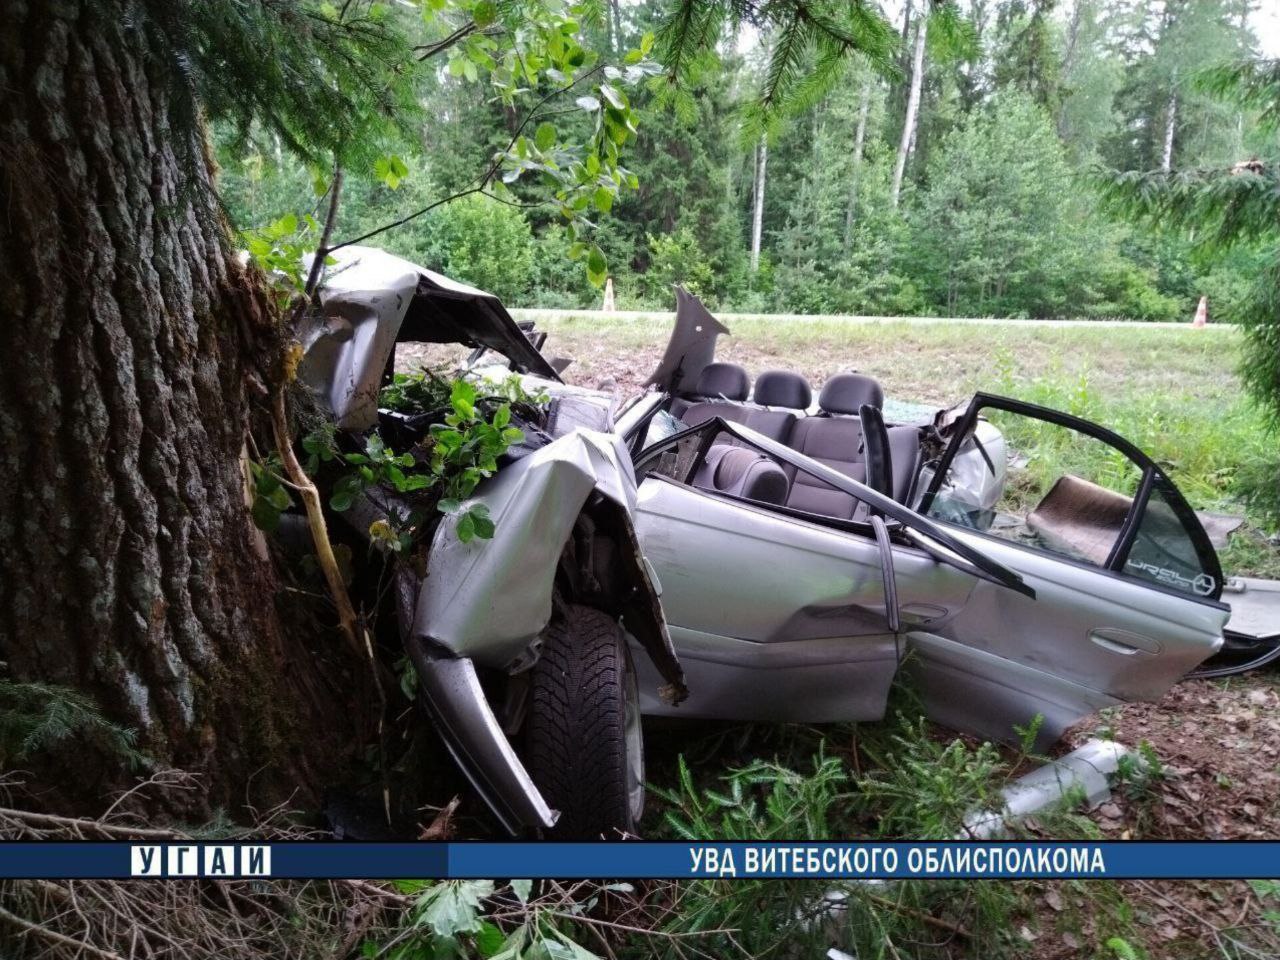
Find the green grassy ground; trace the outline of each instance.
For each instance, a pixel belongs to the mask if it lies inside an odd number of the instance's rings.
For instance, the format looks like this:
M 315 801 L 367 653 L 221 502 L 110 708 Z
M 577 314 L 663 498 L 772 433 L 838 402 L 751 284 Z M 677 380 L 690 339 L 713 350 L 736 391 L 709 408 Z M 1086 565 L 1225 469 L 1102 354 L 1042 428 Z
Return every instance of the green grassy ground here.
M 1074 413 L 1117 431 L 1161 463 L 1197 509 L 1244 513 L 1249 520 L 1221 554 L 1228 573 L 1280 577 L 1280 551 L 1265 538 L 1270 526 L 1262 508 L 1245 503 L 1247 490 L 1262 487 L 1253 478 L 1263 475 L 1274 488 L 1280 472 L 1276 438 L 1265 431 L 1260 414 L 1244 396 L 1235 372 L 1242 340 L 1235 329 L 1082 324 L 1063 326 L 896 321 L 853 323 L 844 318 L 728 317 L 733 336 L 722 339 L 717 357 L 742 363 L 754 374 L 773 366 L 796 370 L 817 386 L 833 373 L 854 369 L 879 378 L 890 398 L 950 406 L 980 389 L 1019 398 Z M 600 314 L 538 316 L 539 327 L 548 331 L 547 353 L 575 358 L 567 376 L 589 385 L 612 382 L 624 391 L 638 387 L 657 362 L 672 322 L 665 316 L 610 318 Z

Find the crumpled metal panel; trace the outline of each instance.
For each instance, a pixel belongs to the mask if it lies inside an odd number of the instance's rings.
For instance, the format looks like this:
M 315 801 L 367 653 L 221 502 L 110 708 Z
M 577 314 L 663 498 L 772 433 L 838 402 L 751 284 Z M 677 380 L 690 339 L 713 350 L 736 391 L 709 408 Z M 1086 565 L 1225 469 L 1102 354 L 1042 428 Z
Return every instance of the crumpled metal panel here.
M 417 289 L 421 268 L 380 250 L 355 247 L 334 254 L 339 263 L 330 267 L 319 293 L 322 314 L 306 318 L 298 334 L 304 353 L 298 369 L 298 380 L 312 389 L 333 414 L 339 429 L 360 431 L 373 427 L 377 421 L 377 397 L 382 375 L 393 350 L 401 325 Z
M 339 428 L 358 432 L 377 424 L 377 398 L 382 378 L 399 338 L 429 342 L 483 344 L 505 356 L 519 370 L 537 374 L 548 382 L 559 383 L 557 372 L 527 339 L 496 297 L 375 248 L 351 246 L 334 253 L 335 264 L 327 265 L 319 291 L 321 315 L 306 318 L 298 335 L 304 351 L 297 376 L 314 391 L 333 414 Z
M 503 468 L 476 499 L 488 505 L 496 530 L 492 540 L 459 541 L 454 523 L 441 523 L 433 539 L 429 571 L 417 595 L 413 635 L 433 641 L 457 656 L 470 657 L 484 666 L 505 668 L 523 654 L 543 630 L 551 617 L 554 580 L 559 557 L 588 499 L 597 492 L 619 505 L 629 527 L 636 503 L 636 485 L 629 457 L 619 437 L 595 431 L 577 430 Z M 657 593 L 641 562 L 638 589 L 646 595 L 655 620 L 643 631 L 628 627 L 637 637 L 643 632 L 656 640 L 645 645 L 657 668 L 668 681 L 683 690 L 683 677 L 661 614 Z

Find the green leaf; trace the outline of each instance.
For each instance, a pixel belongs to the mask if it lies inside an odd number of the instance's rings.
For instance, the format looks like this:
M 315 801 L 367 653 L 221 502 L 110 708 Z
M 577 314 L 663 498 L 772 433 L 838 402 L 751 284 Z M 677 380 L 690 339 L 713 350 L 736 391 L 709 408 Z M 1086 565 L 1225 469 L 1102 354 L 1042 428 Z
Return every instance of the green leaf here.
M 492 423 L 495 428 L 501 428 L 506 426 L 510 422 L 511 413 L 509 405 L 503 404 L 495 412 Z
M 592 284 L 598 287 L 603 285 L 607 277 L 607 262 L 603 252 L 598 246 L 593 245 L 587 259 L 588 278 Z
M 625 95 L 610 84 L 605 83 L 600 85 L 600 92 L 607 103 L 615 109 L 620 111 L 627 109 L 627 101 Z
M 355 498 L 353 493 L 346 490 L 334 493 L 330 499 L 330 508 L 337 512 L 344 512 L 352 506 Z
M 450 403 L 457 415 L 463 419 L 469 420 L 474 418 L 475 412 L 476 389 L 469 381 L 459 379 L 454 382 L 451 392 Z
M 1124 939 L 1120 937 L 1111 937 L 1105 942 L 1106 947 L 1114 952 L 1116 956 L 1122 960 L 1139 960 L 1139 955 L 1132 945 Z
M 430 888 L 421 898 L 417 907 L 420 921 L 431 929 L 436 936 L 445 939 L 453 939 L 459 934 L 475 934 L 480 932 L 482 925 L 479 916 L 482 900 L 493 893 L 494 885 L 492 881 L 445 881 Z
M 292 505 L 292 500 L 287 490 L 277 484 L 273 490 L 262 495 L 278 510 L 283 511 Z
M 474 7 L 472 11 L 472 18 L 478 28 L 483 28 L 488 27 L 496 21 L 497 15 L 497 8 L 495 3 L 490 0 L 480 0 Z
M 325 195 L 328 191 L 329 187 L 329 182 L 328 175 L 316 168 L 311 168 L 309 171 L 314 195 L 318 197 Z
M 612 191 L 605 187 L 601 186 L 594 192 L 593 201 L 596 209 L 603 213 L 608 213 L 611 209 L 614 197 Z
M 577 106 L 585 111 L 592 112 L 597 112 L 600 108 L 600 102 L 596 97 L 588 95 L 577 97 L 575 101 Z
M 267 533 L 273 533 L 279 526 L 280 510 L 266 498 L 261 496 L 256 496 L 252 501 L 250 513 L 255 526 Z
M 375 159 L 374 170 L 375 176 L 389 188 L 393 190 L 397 189 L 408 173 L 408 167 L 402 158 L 397 155 L 387 155 Z
M 510 885 L 513 892 L 522 904 L 528 903 L 532 889 L 533 881 L 529 879 L 515 879 L 510 881 Z
M 458 519 L 456 526 L 456 532 L 459 539 L 462 543 L 469 543 L 476 535 L 476 529 L 475 520 L 471 512 L 463 512 Z
M 555 127 L 550 122 L 542 122 L 536 129 L 534 137 L 535 144 L 540 151 L 546 151 L 555 145 L 557 134 Z
M 278 239 L 287 236 L 296 232 L 298 224 L 298 219 L 296 215 L 289 213 L 272 223 L 267 229 L 268 235 Z
M 492 958 L 501 951 L 505 941 L 505 937 L 501 930 L 493 922 L 485 921 L 481 924 L 480 930 L 475 936 L 475 945 L 481 956 L 485 958 Z
M 457 499 L 453 498 L 445 498 L 438 501 L 438 510 L 443 513 L 449 515 L 456 514 L 461 510 L 462 506 L 461 502 Z

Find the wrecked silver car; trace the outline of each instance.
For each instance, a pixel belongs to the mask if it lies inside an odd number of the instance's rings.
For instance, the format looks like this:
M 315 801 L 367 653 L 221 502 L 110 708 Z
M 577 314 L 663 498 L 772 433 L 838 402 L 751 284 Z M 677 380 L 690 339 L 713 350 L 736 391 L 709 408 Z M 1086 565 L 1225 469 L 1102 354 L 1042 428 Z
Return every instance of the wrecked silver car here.
M 380 428 L 429 448 L 431 415 L 409 418 L 378 406 L 402 343 L 459 343 L 472 348 L 467 374 L 483 384 L 514 373 L 550 402 L 517 423 L 524 436 L 473 493 L 493 522 L 492 539 L 467 538 L 453 522 L 434 526 L 424 564 L 395 565 L 399 633 L 414 665 L 422 698 L 454 757 L 505 828 L 577 837 L 635 831 L 644 800 L 641 714 L 756 721 L 826 722 L 879 720 L 895 676 L 909 671 L 927 714 L 952 728 L 999 740 L 1034 722 L 1043 747 L 1077 720 L 1107 705 L 1155 698 L 1220 650 L 1230 614 L 1217 556 L 1197 517 L 1160 467 L 1123 439 L 1088 421 L 1014 400 L 979 393 L 967 406 L 929 416 L 890 416 L 880 385 L 859 373 L 834 374 L 817 393 L 797 374 L 774 370 L 752 377 L 739 366 L 714 361 L 717 337 L 728 332 L 695 298 L 679 290 L 675 330 L 647 391 L 617 409 L 613 397 L 565 384 L 539 349 L 542 335 L 516 323 L 495 298 L 374 249 L 348 248 L 327 274 L 299 373 L 343 431 L 355 436 Z M 372 486 L 342 515 L 359 532 L 414 511 L 413 495 Z

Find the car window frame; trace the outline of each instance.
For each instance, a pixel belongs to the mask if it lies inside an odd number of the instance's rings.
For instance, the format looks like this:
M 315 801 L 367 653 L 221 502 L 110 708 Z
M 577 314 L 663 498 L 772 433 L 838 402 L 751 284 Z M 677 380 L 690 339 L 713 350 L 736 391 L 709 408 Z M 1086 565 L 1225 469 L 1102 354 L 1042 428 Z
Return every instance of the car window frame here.
M 1020 574 L 951 535 L 933 520 L 862 483 L 749 428 L 717 416 L 665 438 L 646 448 L 633 460 L 638 482 L 642 482 L 639 472 L 666 449 L 689 437 L 700 434 L 698 449 L 683 478 L 656 475 L 707 495 L 722 494 L 693 487 L 692 478 L 719 434 L 726 433 L 742 441 L 759 452 L 790 465 L 865 503 L 874 510 L 916 536 L 908 538 L 917 549 L 970 575 L 1013 590 L 1035 600 L 1036 592 Z M 770 512 L 828 526 L 874 540 L 874 531 L 870 524 L 858 524 L 790 508 L 727 496 L 731 501 L 747 503 Z M 957 563 L 948 553 L 962 561 Z M 927 540 L 942 548 L 932 547 Z
M 951 436 L 917 509 L 927 515 L 965 437 L 972 433 L 983 410 L 997 409 L 1043 421 L 1078 432 L 1107 444 L 1126 456 L 1141 472 L 1140 480 L 1125 518 L 1103 565 L 1097 565 L 1063 554 L 997 537 L 985 531 L 963 527 L 941 518 L 929 517 L 934 521 L 1042 554 L 1085 568 L 1112 575 L 1173 595 L 1222 606 L 1221 596 L 1225 582 L 1217 552 L 1194 511 L 1173 482 L 1157 463 L 1133 443 L 1117 433 L 1091 421 L 1044 406 L 995 394 L 976 392 L 962 415 L 949 426 Z M 1127 572 L 1126 564 L 1142 524 L 1150 500 L 1157 489 L 1187 534 L 1205 573 L 1215 579 L 1214 593 L 1202 595 L 1179 590 Z

